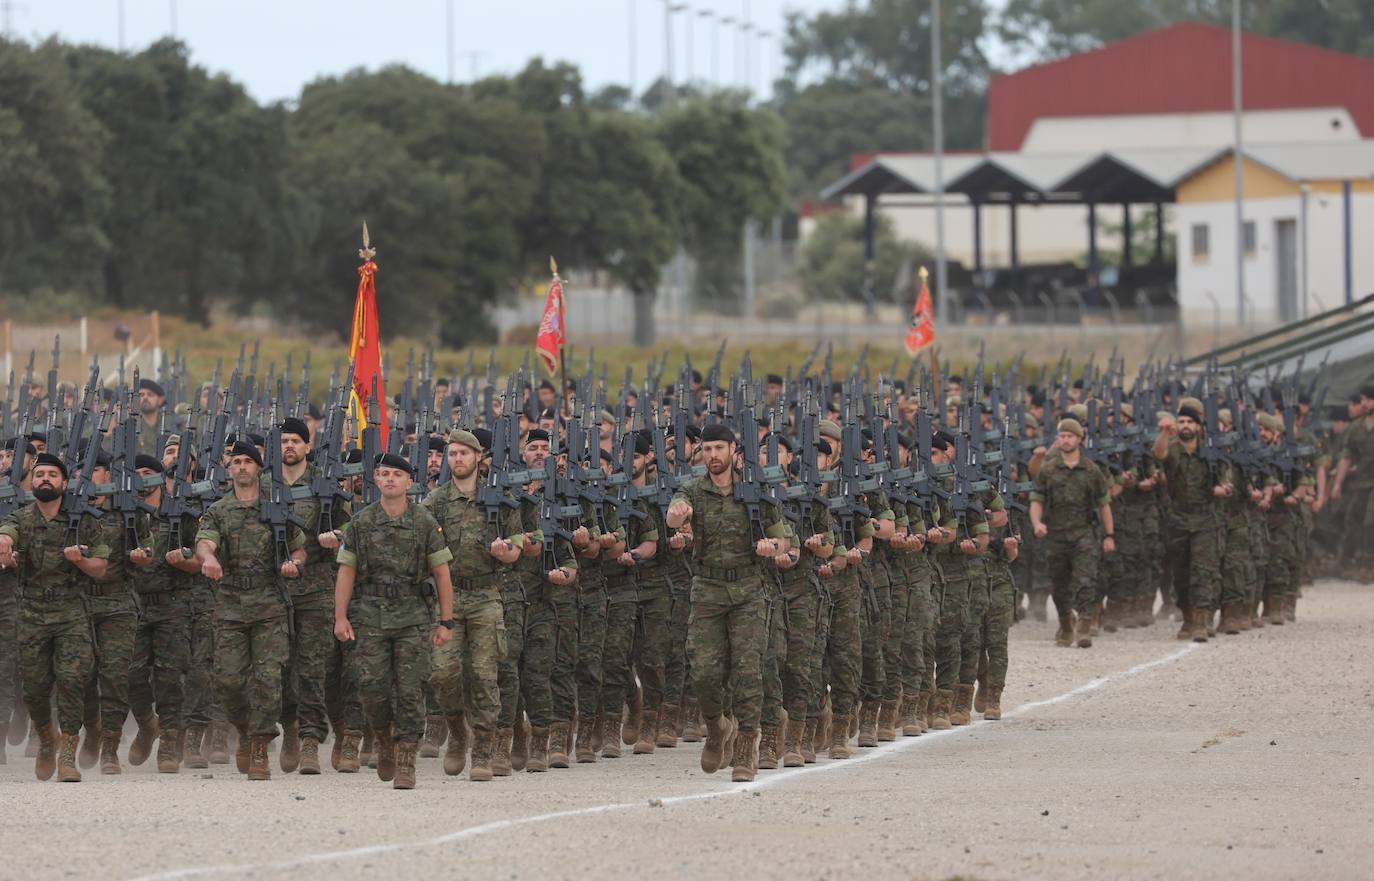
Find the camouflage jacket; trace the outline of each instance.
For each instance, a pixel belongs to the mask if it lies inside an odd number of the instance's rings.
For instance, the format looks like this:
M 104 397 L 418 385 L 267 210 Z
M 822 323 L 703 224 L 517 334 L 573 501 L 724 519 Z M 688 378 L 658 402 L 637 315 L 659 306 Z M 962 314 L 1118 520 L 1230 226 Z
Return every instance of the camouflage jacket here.
M 292 513 L 306 524 L 301 530 L 306 556 L 306 565 L 301 577 L 288 581 L 293 596 L 302 596 L 332 590 L 334 583 L 333 553 L 321 547 L 318 540 L 320 507 L 318 498 L 312 494 L 307 497 L 293 500 L 290 504 Z M 290 487 L 309 486 L 319 475 L 319 467 L 309 463 L 299 478 L 290 483 Z M 348 520 L 350 515 L 347 505 L 336 505 L 333 510 L 336 529 Z M 270 488 L 270 475 L 264 474 L 260 481 L 260 491 L 266 493 Z
M 159 593 L 171 590 L 190 589 L 204 576 L 179 570 L 166 563 L 165 556 L 169 550 L 170 532 L 167 519 L 153 514 L 149 520 L 150 531 L 149 544 L 154 559 L 149 565 L 135 569 L 132 580 L 135 590 L 142 594 Z M 182 517 L 181 527 L 183 536 L 193 536 L 196 531 L 196 519 L 193 515 L 187 514 Z
M 707 475 L 692 480 L 681 486 L 673 496 L 673 503 L 682 501 L 692 505 L 693 563 L 718 569 L 754 567 L 760 561 L 755 552 L 756 537 L 745 505 L 735 500 L 731 489 L 718 490 Z M 760 510 L 766 538 L 785 538 L 788 534 L 788 529 L 777 508 L 763 503 Z
M 52 520 L 44 518 L 35 502 L 20 508 L 0 522 L 0 535 L 7 535 L 13 540 L 18 563 L 21 606 L 27 616 L 36 616 L 46 623 L 61 623 L 85 617 L 83 589 L 89 578 L 66 559 L 63 553 L 67 524 L 66 515 L 60 511 Z M 98 537 L 87 547 L 92 558 L 108 559 L 112 550 L 98 540 L 103 534 L 96 519 L 87 514 L 82 520 L 82 531 L 87 535 Z
M 241 577 L 278 578 L 278 562 L 275 557 L 273 527 L 260 519 L 260 500 L 240 502 L 232 492 L 210 505 L 200 518 L 196 541 L 210 541 L 216 545 L 215 553 L 224 571 L 223 583 Z M 304 547 L 304 539 L 301 533 L 293 524 L 288 529 L 288 548 L 293 551 Z
M 1217 522 L 1218 501 L 1213 495 L 1214 479 L 1211 469 L 1195 452 L 1189 454 L 1177 438 L 1170 438 L 1166 454 L 1161 464 L 1166 476 L 1169 494 L 1171 523 L 1182 529 L 1199 529 L 1215 526 Z M 1215 480 L 1224 479 L 1219 474 Z
M 523 548 L 524 541 L 520 513 L 514 509 L 502 508 L 499 535 L 489 528 L 486 510 L 479 505 L 475 497 L 469 497 L 461 494 L 451 482 L 427 495 L 422 505 L 438 523 L 451 556 L 450 568 L 457 588 L 459 579 L 489 576 L 504 572 L 507 567 L 490 554 L 490 543 L 500 536 Z
M 430 619 L 427 580 L 434 568 L 451 563 L 453 558 L 442 528 L 431 513 L 421 505 L 408 503 L 402 515 L 393 519 L 382 507 L 380 501 L 362 508 L 341 530 L 343 542 L 336 555 L 339 565 L 355 568 L 354 596 L 349 606 L 349 619 L 385 628 L 425 625 Z
M 1036 477 L 1030 499 L 1044 506 L 1045 512 L 1043 520 L 1050 529 L 1048 540 L 1073 541 L 1094 530 L 1099 509 L 1110 504 L 1110 480 L 1101 468 L 1081 455 L 1078 465 L 1071 467 L 1065 464 L 1062 458 L 1046 459 Z

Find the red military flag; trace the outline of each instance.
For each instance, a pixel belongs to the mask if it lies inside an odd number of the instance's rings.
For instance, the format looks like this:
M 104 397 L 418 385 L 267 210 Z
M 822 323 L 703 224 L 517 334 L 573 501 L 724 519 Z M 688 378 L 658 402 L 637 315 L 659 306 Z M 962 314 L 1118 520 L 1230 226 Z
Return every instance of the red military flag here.
M 923 266 L 919 271 L 921 286 L 905 335 L 905 348 L 912 358 L 935 341 L 935 329 L 932 300 L 928 284 L 928 272 Z
M 375 278 L 378 268 L 373 259 L 376 252 L 371 246 L 367 225 L 363 224 L 363 248 L 359 250 L 359 257 L 364 261 L 358 269 L 360 279 L 357 290 L 350 343 L 350 357 L 353 363 L 353 389 L 350 406 L 360 431 L 367 425 L 367 402 L 372 395 L 376 395 L 380 417 L 381 437 L 386 438 L 388 431 L 388 417 L 381 354 Z
M 547 373 L 552 377 L 561 362 L 561 352 L 566 343 L 563 294 L 562 282 L 558 274 L 556 262 L 551 256 L 550 265 L 553 277 L 549 287 L 536 341 L 536 352 Z

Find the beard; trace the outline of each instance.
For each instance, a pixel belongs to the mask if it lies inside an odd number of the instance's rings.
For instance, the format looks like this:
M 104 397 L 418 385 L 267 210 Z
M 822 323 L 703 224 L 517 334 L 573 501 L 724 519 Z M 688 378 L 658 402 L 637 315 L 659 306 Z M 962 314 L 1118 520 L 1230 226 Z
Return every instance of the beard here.
M 452 469 L 452 473 L 455 478 L 461 480 L 465 480 L 473 476 L 476 470 L 476 466 L 474 465 L 467 467 L 457 467 Z
M 298 464 L 303 460 L 303 455 L 298 451 L 294 449 L 284 450 L 282 454 L 282 462 L 286 465 L 293 465 Z
M 159 408 L 157 404 L 150 401 L 140 403 L 139 408 L 141 413 L 146 416 L 151 415 L 157 412 Z
M 50 502 L 62 497 L 62 491 L 51 485 L 43 485 L 32 489 L 34 497 L 38 500 L 44 502 Z
M 233 475 L 233 482 L 236 486 L 245 487 L 252 485 L 257 482 L 257 476 L 243 472 Z
M 1180 429 L 1178 433 L 1181 440 L 1188 441 L 1194 440 L 1197 436 L 1197 432 L 1192 429 Z
M 710 474 L 717 475 L 725 473 L 730 468 L 730 463 L 724 460 L 717 460 L 713 459 L 708 461 L 708 470 Z

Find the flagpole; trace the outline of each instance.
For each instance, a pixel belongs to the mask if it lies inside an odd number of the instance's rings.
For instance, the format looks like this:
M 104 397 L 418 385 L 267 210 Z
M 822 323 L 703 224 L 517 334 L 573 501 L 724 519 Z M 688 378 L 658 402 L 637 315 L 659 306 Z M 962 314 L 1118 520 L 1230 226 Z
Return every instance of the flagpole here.
M 559 350 L 559 364 L 560 384 L 558 396 L 558 422 L 561 423 L 567 404 L 567 398 L 568 390 L 566 372 L 566 365 L 565 342 L 560 339 Z M 557 264 L 554 258 L 550 255 L 550 266 L 555 281 L 560 282 L 560 306 L 561 318 L 564 329 L 564 338 L 566 334 L 566 290 L 558 276 Z

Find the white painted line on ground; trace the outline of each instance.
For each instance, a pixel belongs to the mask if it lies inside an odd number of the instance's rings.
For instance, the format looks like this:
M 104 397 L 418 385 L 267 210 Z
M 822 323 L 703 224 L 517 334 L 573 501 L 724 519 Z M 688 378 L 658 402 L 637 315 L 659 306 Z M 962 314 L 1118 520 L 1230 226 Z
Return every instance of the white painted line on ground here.
M 334 851 L 307 854 L 273 862 L 194 867 L 158 872 L 133 878 L 128 881 L 170 881 L 266 870 L 280 870 L 450 844 L 513 828 L 577 816 L 586 816 L 648 807 L 652 800 L 664 806 L 744 794 L 802 777 L 809 778 L 825 772 L 848 769 L 985 725 L 998 724 L 981 720 L 970 725 L 927 733 L 919 737 L 906 737 L 871 748 L 855 751 L 852 759 L 772 772 L 750 784 L 725 784 L 721 788 L 694 794 L 599 805 L 493 821 L 428 839 L 366 846 Z M 1023 704 L 1004 714 L 1004 718 L 1019 716 L 1037 709 L 1058 704 L 1181 659 L 1199 647 L 1195 642 L 1163 657 L 1131 667 L 1121 672 L 1091 680 L 1083 685 L 1053 697 Z M 728 780 L 729 768 L 723 770 Z

